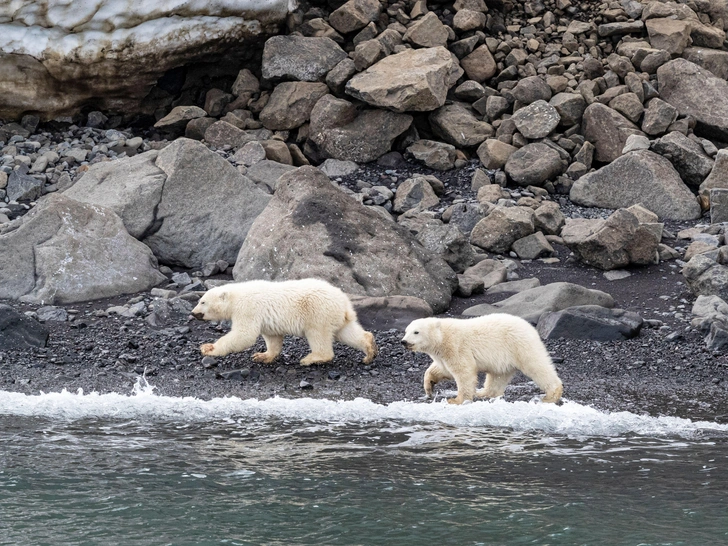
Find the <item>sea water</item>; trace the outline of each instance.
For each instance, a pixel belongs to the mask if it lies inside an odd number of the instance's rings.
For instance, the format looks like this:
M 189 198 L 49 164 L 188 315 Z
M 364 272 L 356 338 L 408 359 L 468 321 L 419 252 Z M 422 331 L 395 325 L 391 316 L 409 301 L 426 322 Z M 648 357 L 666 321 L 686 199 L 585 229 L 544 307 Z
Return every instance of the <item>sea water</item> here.
M 350 545 L 495 544 L 701 545 L 728 544 L 728 425 L 679 418 L 604 412 L 569 401 L 560 406 L 531 402 L 484 401 L 455 407 L 445 403 L 397 402 L 383 406 L 364 399 L 349 401 L 274 398 L 265 400 L 173 398 L 155 395 L 151 386 L 139 384 L 131 394 L 59 393 L 28 395 L 0 391 L 0 544 L 24 545 L 97 544 L 149 545 L 154 544 L 343 544 Z

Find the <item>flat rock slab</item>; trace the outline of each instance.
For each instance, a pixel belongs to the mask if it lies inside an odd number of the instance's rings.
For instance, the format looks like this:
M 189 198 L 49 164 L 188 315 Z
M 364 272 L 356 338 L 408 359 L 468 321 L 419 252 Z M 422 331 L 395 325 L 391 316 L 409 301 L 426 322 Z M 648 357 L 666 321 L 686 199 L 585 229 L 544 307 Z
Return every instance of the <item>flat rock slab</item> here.
M 407 325 L 415 319 L 432 316 L 432 309 L 427 302 L 419 298 L 410 296 L 369 297 L 364 296 L 348 295 L 357 313 L 359 321 L 365 329 L 382 330 L 395 329 L 404 331 Z
M 611 309 L 594 305 L 584 305 L 571 307 L 560 311 L 544 313 L 538 321 L 537 329 L 542 339 L 585 339 L 599 341 L 621 340 L 635 338 L 639 333 L 643 324 L 643 319 L 636 313 L 620 309 Z
M 273 79 L 284 78 L 308 82 L 323 81 L 327 73 L 348 56 L 338 44 L 328 37 L 307 37 L 292 35 L 280 35 L 269 38 L 265 43 L 262 60 L 262 74 L 265 79 Z
M 479 316 L 496 313 L 505 313 L 519 316 L 535 325 L 543 314 L 550 311 L 558 311 L 571 307 L 582 305 L 597 305 L 603 307 L 611 308 L 615 305 L 613 298 L 607 293 L 597 290 L 588 289 L 576 284 L 565 282 L 557 282 L 526 290 L 493 305 L 483 304 L 468 308 L 462 314 L 466 316 Z

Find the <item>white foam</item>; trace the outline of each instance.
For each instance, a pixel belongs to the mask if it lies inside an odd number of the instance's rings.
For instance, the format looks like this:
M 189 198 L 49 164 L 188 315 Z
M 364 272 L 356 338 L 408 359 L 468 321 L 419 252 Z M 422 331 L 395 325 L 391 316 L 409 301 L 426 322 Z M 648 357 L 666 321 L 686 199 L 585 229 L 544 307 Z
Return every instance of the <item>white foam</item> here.
M 126 419 L 160 421 L 203 422 L 233 420 L 263 420 L 272 418 L 320 423 L 341 423 L 362 424 L 378 422 L 441 424 L 457 427 L 502 427 L 520 431 L 535 431 L 572 436 L 622 436 L 628 434 L 651 436 L 693 436 L 703 433 L 727 433 L 728 425 L 671 417 L 654 417 L 624 412 L 607 413 L 573 402 L 566 402 L 561 406 L 532 402 L 481 401 L 460 406 L 451 406 L 444 401 L 436 403 L 398 402 L 383 405 L 361 398 L 350 401 L 337 401 L 322 399 L 289 399 L 277 397 L 263 400 L 229 397 L 206 400 L 190 397 L 170 397 L 153 395 L 153 387 L 137 385 L 131 395 L 63 392 L 34 395 L 0 391 L 0 415 L 36 417 L 65 421 L 88 419 Z

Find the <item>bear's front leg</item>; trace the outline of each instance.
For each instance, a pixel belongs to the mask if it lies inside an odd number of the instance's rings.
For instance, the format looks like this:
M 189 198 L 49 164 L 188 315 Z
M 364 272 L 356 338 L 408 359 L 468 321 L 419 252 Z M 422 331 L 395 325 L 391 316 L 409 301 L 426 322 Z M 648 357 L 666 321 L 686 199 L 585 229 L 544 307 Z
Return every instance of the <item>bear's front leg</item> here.
M 242 332 L 233 330 L 219 339 L 213 344 L 208 343 L 201 346 L 201 353 L 205 356 L 225 356 L 231 353 L 245 350 L 252 346 L 257 338 L 257 335 L 246 332 Z
M 477 369 L 475 361 L 471 359 L 463 359 L 455 365 L 449 362 L 444 364 L 451 373 L 457 385 L 457 397 L 448 399 L 448 403 L 457 405 L 461 404 L 465 401 L 472 401 L 474 397 L 477 385 Z
M 423 383 L 424 388 L 427 398 L 432 398 L 433 389 L 436 384 L 445 379 L 452 379 L 451 375 L 441 363 L 436 358 L 432 357 L 433 361 L 429 368 L 426 370 Z

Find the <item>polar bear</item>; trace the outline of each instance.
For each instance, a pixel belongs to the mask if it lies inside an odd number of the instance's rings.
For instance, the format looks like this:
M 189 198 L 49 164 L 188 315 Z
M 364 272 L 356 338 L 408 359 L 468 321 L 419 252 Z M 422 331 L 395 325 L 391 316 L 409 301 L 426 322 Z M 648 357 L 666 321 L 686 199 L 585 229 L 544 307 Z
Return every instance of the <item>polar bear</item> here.
M 427 396 L 431 398 L 433 386 L 443 379 L 454 379 L 457 385 L 457 397 L 447 401 L 455 405 L 477 397 L 491 398 L 501 396 L 515 373 L 520 371 L 534 381 L 545 393 L 544 402 L 557 402 L 561 397 L 563 388 L 547 350 L 534 327 L 521 317 L 505 314 L 492 314 L 470 319 L 432 318 L 416 319 L 408 325 L 402 343 L 407 349 L 428 354 L 434 360 L 424 375 L 424 388 Z M 486 378 L 482 389 L 476 391 L 478 372 L 486 372 Z
M 281 353 L 284 335 L 295 335 L 307 338 L 311 352 L 299 362 L 303 365 L 330 361 L 334 358 L 333 339 L 365 352 L 364 363 L 370 363 L 379 352 L 372 333 L 365 331 L 358 322 L 356 313 L 346 293 L 319 278 L 276 282 L 259 280 L 229 284 L 214 288 L 206 292 L 192 311 L 192 315 L 197 319 L 215 321 L 232 320 L 232 330 L 214 343 L 202 344 L 201 349 L 202 355 L 221 356 L 247 349 L 262 335 L 266 344 L 266 351 L 252 355 L 255 362 L 270 363 Z

